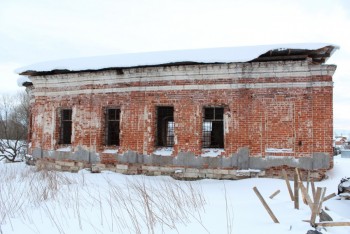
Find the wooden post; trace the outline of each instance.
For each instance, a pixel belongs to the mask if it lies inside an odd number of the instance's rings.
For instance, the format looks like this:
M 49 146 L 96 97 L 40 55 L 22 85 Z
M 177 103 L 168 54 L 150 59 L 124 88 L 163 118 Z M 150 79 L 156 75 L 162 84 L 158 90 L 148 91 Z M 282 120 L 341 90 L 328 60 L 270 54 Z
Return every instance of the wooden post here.
M 322 188 L 318 187 L 316 193 L 314 201 L 312 208 L 312 213 L 310 221 L 311 226 L 315 227 L 315 221 L 318 214 L 320 202 L 320 200 L 323 190 Z
M 305 198 L 307 203 L 304 203 L 308 205 L 309 205 L 311 212 L 312 210 L 312 205 L 313 203 L 302 182 L 299 182 L 299 186 L 300 186 L 303 197 Z
M 263 205 L 269 214 L 272 219 L 275 223 L 279 223 L 278 219 L 275 216 L 272 211 L 269 207 L 268 205 L 256 187 L 253 188 L 253 189 L 256 194 Z
M 307 195 L 309 193 L 310 181 L 310 170 L 308 170 L 307 177 L 307 184 L 306 189 Z
M 298 181 L 298 177 L 297 173 L 294 173 L 294 205 L 295 209 L 299 209 L 299 190 Z
M 350 222 L 322 222 L 320 223 L 315 223 L 316 226 L 328 227 L 339 226 L 350 226 Z
M 298 168 L 295 168 L 295 173 L 297 174 L 298 182 L 299 187 L 301 190 L 305 189 L 305 188 L 301 179 L 301 177 L 300 172 Z M 305 194 L 302 190 L 302 198 L 304 204 L 308 205 L 307 198 L 306 200 Z
M 313 200 L 315 200 L 316 192 L 316 191 L 314 183 L 314 179 L 311 179 L 311 188 L 312 192 Z
M 271 194 L 269 198 L 272 199 L 278 194 L 280 193 L 280 190 L 275 191 L 272 195 Z
M 319 201 L 319 205 L 317 213 L 318 215 L 321 211 L 322 206 L 326 191 L 326 189 L 328 188 L 324 187 L 323 186 L 321 196 Z
M 291 200 L 292 201 L 294 201 L 294 197 L 291 187 L 287 174 L 284 168 L 282 171 L 282 173 L 284 178 L 287 186 L 288 190 Z
M 330 194 L 328 196 L 324 197 L 323 202 L 324 202 L 336 196 L 336 194 L 334 193 Z

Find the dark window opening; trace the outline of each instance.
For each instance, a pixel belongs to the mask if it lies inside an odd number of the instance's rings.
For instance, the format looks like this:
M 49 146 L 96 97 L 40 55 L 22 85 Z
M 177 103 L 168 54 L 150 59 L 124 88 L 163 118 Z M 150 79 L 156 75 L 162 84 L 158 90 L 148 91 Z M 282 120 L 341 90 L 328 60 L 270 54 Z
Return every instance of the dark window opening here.
M 65 109 L 61 110 L 61 119 L 60 138 L 60 143 L 63 144 L 71 144 L 72 128 L 72 110 L 70 109 Z
M 205 148 L 224 148 L 224 125 L 223 118 L 224 108 L 218 107 L 206 107 L 208 108 L 204 108 L 204 112 L 202 128 L 202 147 Z
M 106 145 L 119 145 L 120 139 L 120 109 L 107 109 L 106 120 Z
M 158 107 L 157 110 L 157 139 L 156 145 L 159 146 L 163 146 L 172 147 L 174 144 L 174 111 L 173 107 Z

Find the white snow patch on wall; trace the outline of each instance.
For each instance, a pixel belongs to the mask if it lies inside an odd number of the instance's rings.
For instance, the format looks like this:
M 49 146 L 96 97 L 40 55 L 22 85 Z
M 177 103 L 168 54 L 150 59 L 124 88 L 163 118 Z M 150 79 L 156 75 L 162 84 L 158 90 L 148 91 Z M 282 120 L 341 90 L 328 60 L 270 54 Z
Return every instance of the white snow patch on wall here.
M 118 151 L 117 149 L 105 149 L 102 153 L 116 154 Z
M 202 149 L 202 152 L 201 157 L 215 157 L 220 156 L 223 152 L 224 154 L 225 150 L 220 148 L 209 148 L 205 149 Z
M 268 148 L 264 151 L 267 153 L 293 153 L 293 149 L 291 148 Z
M 71 152 L 71 146 L 67 146 L 69 147 L 64 147 L 56 149 L 56 151 L 65 152 Z
M 153 153 L 154 155 L 165 156 L 171 156 L 173 152 L 173 147 L 165 147 L 161 148 L 157 148 Z
M 246 169 L 244 170 L 237 170 L 237 173 L 249 173 L 250 172 L 255 173 L 259 173 L 262 171 L 258 169 Z

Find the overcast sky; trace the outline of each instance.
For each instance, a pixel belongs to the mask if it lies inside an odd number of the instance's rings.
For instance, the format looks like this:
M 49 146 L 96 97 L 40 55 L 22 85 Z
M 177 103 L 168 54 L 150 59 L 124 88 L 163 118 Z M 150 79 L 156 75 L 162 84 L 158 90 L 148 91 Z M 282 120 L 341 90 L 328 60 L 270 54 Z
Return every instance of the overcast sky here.
M 334 76 L 334 125 L 336 129 L 350 130 L 350 0 L 344 0 L 190 0 L 29 0 L 0 0 L 0 93 L 13 93 L 20 89 L 16 84 L 17 75 L 13 72 L 16 68 L 38 62 L 58 59 L 132 52 L 185 49 L 287 43 L 324 42 L 335 44 L 341 46 L 327 63 L 338 65 L 337 71 Z

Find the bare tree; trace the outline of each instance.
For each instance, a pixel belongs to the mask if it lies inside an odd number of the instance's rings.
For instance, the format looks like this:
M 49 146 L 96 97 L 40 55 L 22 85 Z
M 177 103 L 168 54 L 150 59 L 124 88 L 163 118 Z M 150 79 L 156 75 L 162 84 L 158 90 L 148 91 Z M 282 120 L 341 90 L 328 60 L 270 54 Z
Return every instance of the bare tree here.
M 21 154 L 23 155 L 25 151 L 27 143 L 26 140 L 28 128 L 29 104 L 29 99 L 28 95 L 24 92 L 20 92 L 15 95 L 4 95 L 0 96 L 0 160 L 6 159 L 9 161 L 13 162 L 17 160 Z

